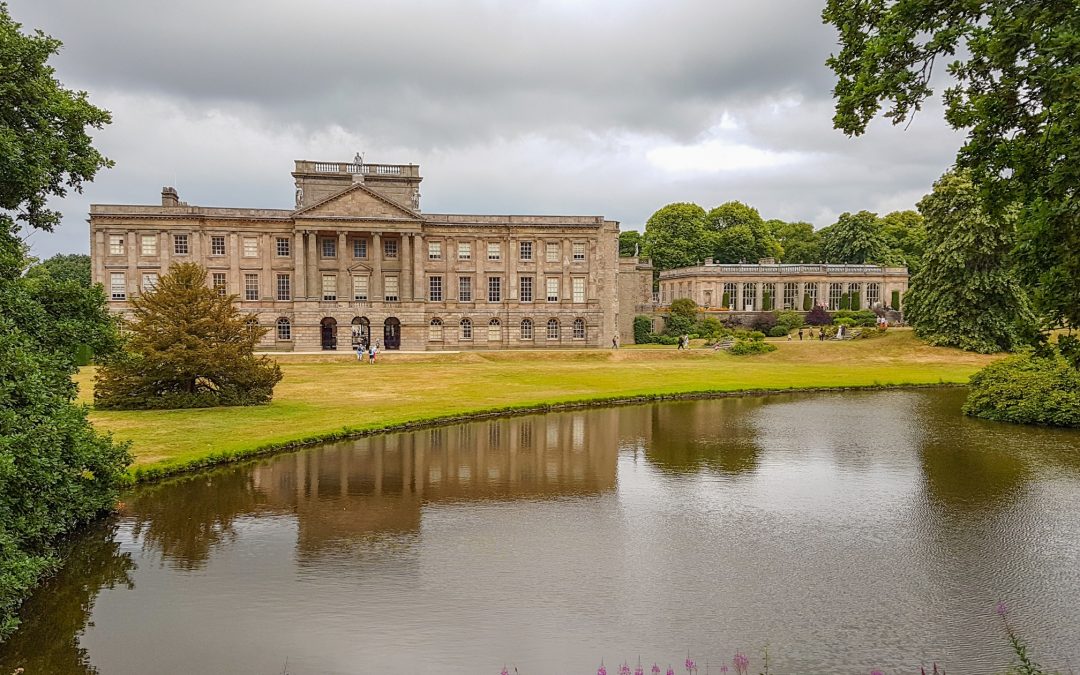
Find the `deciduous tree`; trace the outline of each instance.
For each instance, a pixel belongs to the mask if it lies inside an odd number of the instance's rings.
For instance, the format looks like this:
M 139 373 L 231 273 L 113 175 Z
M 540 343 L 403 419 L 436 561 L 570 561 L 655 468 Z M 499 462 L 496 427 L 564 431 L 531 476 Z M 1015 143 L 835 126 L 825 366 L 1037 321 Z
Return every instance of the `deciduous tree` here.
M 844 212 L 839 218 L 837 222 L 822 230 L 822 253 L 825 260 L 830 263 L 851 264 L 881 264 L 886 262 L 889 251 L 888 246 L 881 232 L 881 224 L 876 214 L 865 210 L 854 214 Z
M 646 252 L 658 271 L 697 264 L 710 254 L 708 242 L 705 233 L 705 212 L 703 208 L 693 203 L 673 203 L 665 206 L 654 213 L 647 221 L 644 238 Z

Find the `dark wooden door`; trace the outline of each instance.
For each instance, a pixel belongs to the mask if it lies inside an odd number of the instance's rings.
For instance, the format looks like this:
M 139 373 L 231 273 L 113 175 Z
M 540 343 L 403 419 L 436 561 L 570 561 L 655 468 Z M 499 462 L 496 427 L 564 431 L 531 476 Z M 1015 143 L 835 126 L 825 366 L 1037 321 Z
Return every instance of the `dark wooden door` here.
M 384 336 L 383 341 L 384 349 L 395 350 L 400 348 L 401 328 L 399 320 L 393 317 L 386 319 L 384 326 Z

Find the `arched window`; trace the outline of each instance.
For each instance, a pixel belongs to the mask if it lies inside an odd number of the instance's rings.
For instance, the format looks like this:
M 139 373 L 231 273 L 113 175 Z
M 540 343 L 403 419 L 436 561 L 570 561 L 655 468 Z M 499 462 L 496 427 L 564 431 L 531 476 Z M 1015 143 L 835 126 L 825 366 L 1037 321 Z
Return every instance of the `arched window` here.
M 534 337 L 534 332 L 533 323 L 531 319 L 526 318 L 521 321 L 520 328 L 520 340 L 532 340 Z
M 276 321 L 277 340 L 291 340 L 291 324 L 288 318 L 282 317 Z
M 249 331 L 253 331 L 258 329 L 259 325 L 258 318 L 254 316 L 252 316 L 247 319 L 245 323 L 246 327 Z
M 557 319 L 552 318 L 547 321 L 547 339 L 551 340 L 555 340 L 559 339 L 559 323 Z
M 573 328 L 573 335 L 574 339 L 584 339 L 586 336 L 586 325 L 584 319 L 580 318 L 574 319 Z
M 442 341 L 443 337 L 443 323 L 441 319 L 437 318 L 433 318 L 429 324 L 429 341 Z
M 501 324 L 498 318 L 494 318 L 489 321 L 488 328 L 488 341 L 501 341 Z
M 468 318 L 463 318 L 460 322 L 460 339 L 465 340 L 471 340 L 473 337 L 473 326 L 471 320 Z
M 869 308 L 875 308 L 881 305 L 880 283 L 871 282 L 866 285 L 866 306 Z

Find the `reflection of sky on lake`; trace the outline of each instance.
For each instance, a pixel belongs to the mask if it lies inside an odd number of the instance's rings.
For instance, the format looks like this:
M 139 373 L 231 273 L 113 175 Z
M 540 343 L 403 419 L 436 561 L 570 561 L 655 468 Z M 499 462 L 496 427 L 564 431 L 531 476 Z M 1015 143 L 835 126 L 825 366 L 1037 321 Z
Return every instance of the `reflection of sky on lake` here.
M 29 604 L 50 617 L 33 621 L 0 658 L 0 673 L 26 663 L 43 672 L 88 672 L 79 658 L 107 673 L 189 672 L 194 657 L 206 672 L 281 672 L 287 657 L 290 672 L 498 672 L 504 662 L 526 672 L 590 672 L 602 658 L 611 666 L 637 657 L 680 664 L 687 650 L 715 664 L 741 648 L 754 658 L 766 641 L 779 672 L 821 672 L 841 663 L 851 672 L 905 670 L 937 660 L 956 672 L 994 672 L 1006 665 L 1009 653 L 992 606 L 1005 599 L 1038 658 L 1054 666 L 1077 660 L 1080 625 L 1080 434 L 979 422 L 958 415 L 963 390 L 927 390 L 754 397 L 681 402 L 508 418 L 339 443 L 178 480 L 133 494 L 115 528 L 90 531 L 76 550 L 96 552 Z M 55 602 L 82 582 L 91 601 Z M 35 647 L 58 636 L 66 651 L 34 652 Z M 107 580 L 126 567 L 135 589 Z

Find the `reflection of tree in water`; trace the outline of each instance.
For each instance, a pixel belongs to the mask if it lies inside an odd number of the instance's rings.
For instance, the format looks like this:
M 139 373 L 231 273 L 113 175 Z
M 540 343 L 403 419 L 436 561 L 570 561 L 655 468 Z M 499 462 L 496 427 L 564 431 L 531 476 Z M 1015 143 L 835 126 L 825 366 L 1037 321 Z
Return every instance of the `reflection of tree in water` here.
M 761 450 L 753 412 L 766 403 L 765 397 L 734 397 L 723 399 L 692 401 L 656 405 L 651 408 L 651 438 L 646 446 L 646 457 L 660 469 L 677 473 L 692 472 L 705 469 L 731 475 L 753 471 L 757 466 Z
M 89 663 L 88 654 L 79 644 L 79 638 L 87 625 L 97 596 L 101 589 L 120 585 L 133 588 L 130 572 L 136 567 L 129 554 L 121 552 L 115 537 L 117 526 L 114 518 L 94 524 L 71 540 L 66 550 L 65 564 L 58 574 L 43 585 L 22 608 L 22 626 L 0 649 L 0 673 L 6 675 L 20 667 L 25 668 L 27 675 L 39 673 L 98 673 L 97 669 Z
M 200 476 L 184 478 L 158 486 L 146 488 L 131 497 L 127 513 L 133 520 L 133 535 L 141 539 L 144 547 L 158 552 L 178 569 L 189 570 L 199 569 L 205 564 L 212 548 L 235 539 L 234 521 L 237 517 L 254 513 L 266 499 L 253 487 L 251 467 L 235 467 Z
M 919 456 L 929 496 L 952 507 L 981 507 L 1007 504 L 1018 495 L 1031 472 L 1018 448 L 1004 438 L 997 438 L 986 428 L 988 423 L 962 417 L 954 411 L 930 409 L 928 404 L 919 410 L 921 430 L 919 437 Z M 1022 434 L 1025 430 L 1013 428 L 1014 436 Z

